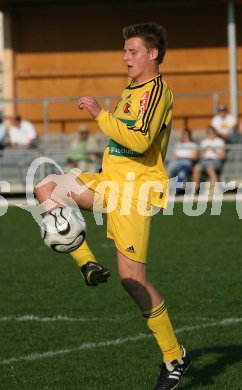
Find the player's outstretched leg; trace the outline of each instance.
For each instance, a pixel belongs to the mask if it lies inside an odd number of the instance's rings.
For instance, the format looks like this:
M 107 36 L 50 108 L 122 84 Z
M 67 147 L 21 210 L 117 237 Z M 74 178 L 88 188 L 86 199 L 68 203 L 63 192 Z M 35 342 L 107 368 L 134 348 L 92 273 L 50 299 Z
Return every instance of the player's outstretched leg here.
M 57 207 L 61 207 L 71 205 L 77 206 L 81 209 L 85 209 L 89 210 L 92 208 L 94 200 L 94 191 L 89 189 L 75 176 L 71 173 L 59 175 L 52 175 L 39 182 L 35 188 L 35 195 L 46 213 Z M 71 253 L 72 256 L 80 268 L 81 273 L 85 281 L 88 286 L 95 286 L 106 281 L 111 275 L 110 271 L 107 268 L 96 262 L 96 260 L 85 240 L 80 247 Z

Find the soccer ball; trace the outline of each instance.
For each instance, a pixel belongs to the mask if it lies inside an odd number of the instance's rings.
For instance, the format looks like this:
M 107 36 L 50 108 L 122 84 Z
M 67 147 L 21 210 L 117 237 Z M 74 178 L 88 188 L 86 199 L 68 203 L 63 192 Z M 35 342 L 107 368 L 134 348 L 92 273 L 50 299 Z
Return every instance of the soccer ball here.
M 86 222 L 78 208 L 59 207 L 52 210 L 47 214 L 44 217 L 42 221 L 40 230 L 42 239 L 47 246 L 57 252 L 64 253 L 72 252 L 81 246 L 86 236 Z

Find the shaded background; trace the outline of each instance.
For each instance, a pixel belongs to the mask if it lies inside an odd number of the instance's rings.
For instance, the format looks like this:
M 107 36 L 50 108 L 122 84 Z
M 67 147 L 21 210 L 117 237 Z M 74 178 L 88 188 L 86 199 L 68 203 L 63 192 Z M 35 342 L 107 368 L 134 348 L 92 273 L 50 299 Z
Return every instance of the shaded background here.
M 123 61 L 123 48 L 122 27 L 131 23 L 150 21 L 160 22 L 167 30 L 169 47 L 161 71 L 174 93 L 209 93 L 229 91 L 229 79 L 227 37 L 227 2 L 222 0 L 202 1 L 137 1 L 133 0 L 124 2 L 110 1 L 44 1 L 5 0 L 0 2 L 0 8 L 4 11 L 5 21 L 4 98 L 78 97 L 82 95 L 109 96 L 118 96 L 127 82 L 126 70 Z M 206 127 L 213 114 L 213 102 L 210 96 L 196 98 L 187 96 L 175 100 L 174 111 L 174 127 L 179 129 L 187 124 L 192 130 Z M 69 103 L 52 103 L 49 112 L 50 130 L 68 132 L 75 130 L 80 120 L 87 120 L 86 113 L 80 113 L 73 101 Z M 43 110 L 41 104 L 34 103 L 13 105 L 8 103 L 5 107 L 7 115 L 14 111 L 21 112 L 22 116 L 33 121 L 39 132 L 43 132 Z M 238 88 L 242 91 L 242 5 L 242 1 L 236 1 L 238 74 Z M 240 98 L 238 111 L 242 112 L 242 98 Z M 224 96 L 221 102 L 229 104 L 228 97 Z M 115 98 L 111 104 L 111 109 L 116 103 Z M 95 130 L 95 124 L 91 122 L 91 128 Z

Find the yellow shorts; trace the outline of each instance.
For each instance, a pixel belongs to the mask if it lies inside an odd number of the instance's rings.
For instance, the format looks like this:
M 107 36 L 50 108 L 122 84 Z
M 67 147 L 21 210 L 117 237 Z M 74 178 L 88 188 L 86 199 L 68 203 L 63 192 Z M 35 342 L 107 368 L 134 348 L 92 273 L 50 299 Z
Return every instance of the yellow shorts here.
M 97 212 L 107 212 L 107 237 L 114 240 L 117 249 L 127 257 L 132 260 L 137 262 L 146 263 L 149 239 L 151 220 L 151 215 L 142 215 L 145 214 L 150 214 L 151 209 L 145 209 L 151 207 L 144 202 L 131 198 L 125 198 L 115 192 L 111 192 L 109 188 L 102 186 L 103 181 L 103 177 L 102 173 L 91 173 L 87 172 L 76 176 L 92 190 L 98 195 L 94 203 L 93 210 Z M 144 214 L 141 210 L 146 210 Z M 76 175 L 76 171 L 72 173 Z

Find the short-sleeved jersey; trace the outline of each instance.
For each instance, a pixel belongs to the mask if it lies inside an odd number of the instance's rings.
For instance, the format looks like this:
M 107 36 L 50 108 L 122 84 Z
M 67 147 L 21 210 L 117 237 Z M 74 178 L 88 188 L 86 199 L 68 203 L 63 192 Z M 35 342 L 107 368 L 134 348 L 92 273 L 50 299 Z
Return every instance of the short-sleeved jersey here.
M 211 122 L 211 124 L 215 129 L 219 135 L 224 136 L 231 136 L 231 134 L 233 130 L 236 125 L 236 119 L 233 115 L 229 114 L 228 114 L 224 117 L 222 117 L 219 115 L 214 116 Z
M 194 153 L 198 151 L 198 145 L 197 143 L 193 141 L 188 141 L 190 142 L 177 142 L 174 146 L 174 150 L 173 152 L 176 158 L 179 159 L 194 159 Z
M 221 138 L 217 137 L 213 139 L 209 138 L 204 139 L 201 143 L 201 149 L 203 152 L 203 159 L 209 159 L 216 160 L 220 160 L 220 158 L 218 154 L 220 151 L 225 149 L 225 143 Z
M 163 207 L 164 203 L 163 195 L 166 190 L 168 179 L 163 163 L 166 154 L 172 123 L 172 103 L 173 99 L 172 94 L 166 83 L 160 75 L 144 83 L 134 86 L 131 84 L 124 90 L 115 110 L 113 114 L 103 109 L 96 119 L 101 130 L 110 137 L 109 147 L 105 150 L 103 161 L 103 171 L 105 180 L 118 183 L 121 194 L 123 190 L 125 182 L 132 180 L 134 184 L 133 192 L 131 196 L 135 199 L 139 199 L 148 200 L 151 204 Z M 140 188 L 143 184 L 151 181 L 149 194 L 142 195 Z M 130 171 L 135 174 L 129 175 Z
M 10 142 L 14 144 L 16 144 L 20 146 L 28 144 L 28 143 L 36 138 L 36 131 L 34 127 L 31 122 L 24 120 L 22 120 L 19 127 L 14 126 L 10 127 L 9 135 L 10 137 Z

